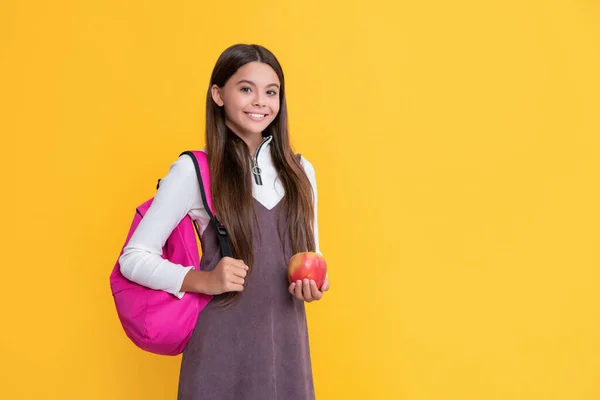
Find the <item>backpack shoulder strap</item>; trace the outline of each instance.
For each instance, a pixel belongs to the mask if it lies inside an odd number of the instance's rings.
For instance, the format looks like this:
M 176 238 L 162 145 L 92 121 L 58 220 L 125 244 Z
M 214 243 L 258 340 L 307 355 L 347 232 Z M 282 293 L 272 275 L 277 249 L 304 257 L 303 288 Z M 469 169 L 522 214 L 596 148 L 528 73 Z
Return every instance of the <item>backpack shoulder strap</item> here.
M 204 206 L 211 219 L 214 217 L 214 211 L 212 201 L 210 181 L 210 176 L 207 155 L 201 151 L 185 151 L 181 155 L 189 155 L 195 165 L 196 173 L 199 183 L 202 200 Z
M 190 157 L 194 164 L 199 185 L 202 201 L 205 209 L 216 229 L 221 251 L 223 257 L 232 257 L 232 251 L 227 231 L 223 224 L 222 224 L 214 213 L 210 185 L 210 175 L 208 161 L 206 153 L 199 151 L 185 151 L 180 155 L 186 155 Z

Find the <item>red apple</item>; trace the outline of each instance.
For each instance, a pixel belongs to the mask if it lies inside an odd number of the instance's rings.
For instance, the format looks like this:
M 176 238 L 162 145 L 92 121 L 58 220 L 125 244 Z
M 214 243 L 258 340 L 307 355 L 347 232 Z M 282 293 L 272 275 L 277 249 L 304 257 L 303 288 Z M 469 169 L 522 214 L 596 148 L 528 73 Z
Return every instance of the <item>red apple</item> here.
M 324 282 L 327 272 L 327 267 L 325 259 L 320 255 L 314 252 L 301 252 L 294 255 L 290 260 L 288 264 L 288 279 L 290 283 L 305 279 L 314 280 L 319 290 L 320 290 Z

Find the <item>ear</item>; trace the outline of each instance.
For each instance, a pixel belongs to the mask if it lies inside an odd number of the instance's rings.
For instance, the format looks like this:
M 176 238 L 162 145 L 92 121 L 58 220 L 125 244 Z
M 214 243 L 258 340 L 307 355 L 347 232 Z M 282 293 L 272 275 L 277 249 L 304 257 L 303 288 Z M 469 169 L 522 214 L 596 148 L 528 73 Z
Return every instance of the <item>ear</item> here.
M 211 92 L 213 100 L 219 107 L 222 107 L 224 103 L 222 98 L 221 95 L 221 88 L 219 88 L 215 83 L 211 88 Z

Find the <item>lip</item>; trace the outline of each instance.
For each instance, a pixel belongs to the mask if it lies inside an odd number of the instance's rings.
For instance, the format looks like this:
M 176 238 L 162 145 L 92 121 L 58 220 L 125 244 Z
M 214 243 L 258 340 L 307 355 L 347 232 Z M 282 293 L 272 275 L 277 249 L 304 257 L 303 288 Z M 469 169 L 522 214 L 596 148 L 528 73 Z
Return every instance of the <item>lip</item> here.
M 265 120 L 265 119 L 270 115 L 265 113 L 249 112 L 243 112 L 253 121 L 260 122 Z M 254 115 L 259 115 L 263 115 L 263 117 L 255 117 Z M 255 114 L 253 115 L 251 114 Z

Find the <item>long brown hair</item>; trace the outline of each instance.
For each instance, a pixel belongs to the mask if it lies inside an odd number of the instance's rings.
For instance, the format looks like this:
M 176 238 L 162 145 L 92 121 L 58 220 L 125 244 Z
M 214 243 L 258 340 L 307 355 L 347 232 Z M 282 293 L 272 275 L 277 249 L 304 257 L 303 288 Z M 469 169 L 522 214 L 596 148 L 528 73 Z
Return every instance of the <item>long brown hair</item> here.
M 292 253 L 315 250 L 313 192 L 306 173 L 291 148 L 289 137 L 287 110 L 283 70 L 275 56 L 267 49 L 259 45 L 237 44 L 226 49 L 218 59 L 212 73 L 207 95 L 206 108 L 206 139 L 207 153 L 211 175 L 211 188 L 215 212 L 228 231 L 230 238 L 234 257 L 242 260 L 249 266 L 251 274 L 253 266 L 253 222 L 255 217 L 252 198 L 251 153 L 245 142 L 226 126 L 224 108 L 217 105 L 212 99 L 211 88 L 214 84 L 222 88 L 236 71 L 249 62 L 259 62 L 267 64 L 275 71 L 280 81 L 280 110 L 273 122 L 263 131 L 263 136 L 273 135 L 270 145 L 273 162 L 285 192 L 281 211 L 287 213 L 287 223 L 283 232 L 290 236 Z M 229 305 L 240 295 L 239 291 L 226 294 L 224 301 L 225 305 Z

